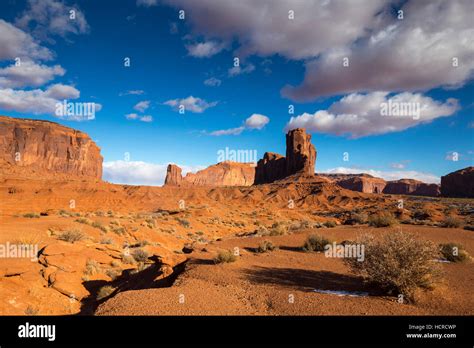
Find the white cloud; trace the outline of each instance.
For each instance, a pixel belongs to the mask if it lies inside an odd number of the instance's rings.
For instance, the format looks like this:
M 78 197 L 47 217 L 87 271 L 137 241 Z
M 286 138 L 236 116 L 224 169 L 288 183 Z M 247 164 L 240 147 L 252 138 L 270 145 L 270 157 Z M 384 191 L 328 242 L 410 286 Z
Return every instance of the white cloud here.
M 140 6 L 147 7 L 156 6 L 157 4 L 157 0 L 137 0 L 136 4 L 138 5 L 136 6 Z
M 140 117 L 140 121 L 145 122 L 151 122 L 153 121 L 153 117 L 150 115 L 145 115 Z
M 25 30 L 31 30 L 32 34 L 42 40 L 54 41 L 49 38 L 52 35 L 57 35 L 66 38 L 68 34 L 81 34 L 89 32 L 89 26 L 82 11 L 76 5 L 72 6 L 66 6 L 62 1 L 54 0 L 28 0 L 28 7 L 16 20 L 15 25 Z M 70 10 L 74 11 L 75 18 L 71 18 Z
M 119 161 L 111 161 L 103 163 L 104 176 L 104 180 L 114 183 L 119 184 L 146 185 L 163 185 L 166 176 L 167 164 L 157 164 L 140 161 Z M 183 170 L 183 175 L 189 172 L 194 172 L 204 168 L 204 166 L 180 166 Z
M 327 1 L 253 0 L 226 1 L 204 0 L 165 0 L 169 5 L 186 11 L 186 20 L 190 22 L 196 35 L 203 35 L 208 41 L 212 39 L 230 43 L 234 38 L 240 43 L 239 56 L 254 54 L 265 56 L 277 54 L 293 59 L 304 59 L 316 56 L 330 48 L 349 44 L 366 33 L 375 14 L 379 12 L 386 4 L 386 0 L 372 0 L 352 5 L 346 1 L 337 0 Z M 294 10 L 294 19 L 289 19 L 289 10 Z
M 220 79 L 213 77 L 206 79 L 204 82 L 205 85 L 213 87 L 217 87 L 221 85 L 222 81 Z
M 245 120 L 242 126 L 234 128 L 213 131 L 208 134 L 212 136 L 235 135 L 240 135 L 244 130 L 249 129 L 254 129 L 261 130 L 265 125 L 269 123 L 270 119 L 267 116 L 259 114 L 253 114 Z
M 56 99 L 60 100 L 69 99 L 76 99 L 80 97 L 80 93 L 75 87 L 67 85 L 59 84 L 56 84 L 49 86 L 47 90 L 45 92 L 45 96 Z
M 207 58 L 219 53 L 225 48 L 225 44 L 213 41 L 207 41 L 205 42 L 185 45 L 189 55 L 199 58 Z
M 458 109 L 458 100 L 449 98 L 445 103 L 436 101 L 420 94 L 402 93 L 389 97 L 387 92 L 374 92 L 367 94 L 351 94 L 334 103 L 326 110 L 320 110 L 312 114 L 307 113 L 291 118 L 286 126 L 286 130 L 297 128 L 305 128 L 311 132 L 326 133 L 338 135 L 348 135 L 352 138 L 359 138 L 365 136 L 382 134 L 400 131 L 413 127 L 419 124 L 425 124 L 441 117 L 452 116 Z M 419 115 L 409 113 L 405 116 L 383 116 L 381 112 L 385 106 L 393 112 L 392 107 L 406 105 L 413 106 L 414 111 L 419 106 Z
M 136 113 L 129 113 L 131 114 L 126 114 L 125 117 L 128 120 L 139 120 L 143 122 L 151 122 L 153 121 L 153 117 L 150 115 L 139 115 Z
M 401 163 L 392 163 L 390 166 L 391 168 L 396 169 L 403 169 L 405 168 L 405 164 Z
M 369 174 L 375 177 L 383 178 L 383 179 L 388 181 L 392 180 L 407 179 L 413 179 L 421 181 L 425 183 L 440 183 L 440 177 L 433 174 L 415 171 L 405 171 L 401 170 L 397 171 L 384 171 L 369 169 L 362 169 L 342 167 L 337 167 L 322 172 L 320 173 L 337 174 L 357 174 L 364 173 Z
M 214 136 L 233 135 L 238 135 L 242 133 L 245 129 L 245 127 L 241 126 L 242 127 L 238 127 L 229 129 L 213 131 L 209 133 L 209 135 Z
M 150 105 L 150 101 L 142 101 L 138 103 L 137 103 L 133 108 L 138 111 L 143 112 L 147 109 L 148 109 Z
M 0 109 L 11 111 L 15 111 L 23 113 L 37 114 L 49 114 L 55 116 L 56 104 L 63 101 L 63 99 L 77 99 L 81 93 L 78 90 L 71 86 L 56 84 L 45 90 L 40 89 L 28 90 L 15 90 L 10 88 L 4 89 L 0 89 Z
M 131 114 L 127 114 L 125 115 L 126 119 L 130 120 L 134 120 L 138 119 L 139 115 L 138 117 L 138 114 L 134 113 L 129 113 Z
M 321 96 L 337 95 L 355 92 L 367 92 L 380 90 L 399 91 L 417 91 L 428 90 L 439 86 L 452 87 L 459 87 L 472 78 L 474 70 L 474 45 L 472 41 L 474 30 L 472 25 L 473 1 L 455 0 L 450 1 L 434 0 L 432 1 L 408 1 L 402 8 L 406 17 L 402 20 L 398 20 L 391 14 L 385 14 L 381 23 L 371 34 L 356 44 L 342 48 L 336 48 L 323 52 L 321 56 L 307 63 L 304 81 L 299 87 L 286 86 L 282 91 L 283 96 L 299 101 L 309 101 Z M 342 64 L 345 57 L 349 59 L 349 66 L 344 68 Z M 335 17 L 339 26 L 339 18 Z
M 219 102 L 208 102 L 200 98 L 190 96 L 183 99 L 175 99 L 164 102 L 164 104 L 172 107 L 175 111 L 179 110 L 180 105 L 184 106 L 185 111 L 190 111 L 194 113 L 202 113 L 207 109 L 216 106 Z
M 245 120 L 245 127 L 248 129 L 258 129 L 258 130 L 262 129 L 265 125 L 269 123 L 270 119 L 267 116 L 259 114 L 252 114 L 250 117 Z
M 141 95 L 145 93 L 143 90 L 127 90 L 129 91 L 119 93 L 119 96 L 134 95 Z
M 255 70 L 255 66 L 254 65 L 250 63 L 243 68 L 241 68 L 240 64 L 239 66 L 235 66 L 229 69 L 228 72 L 229 77 L 233 77 L 242 74 L 247 74 Z
M 48 49 L 39 45 L 30 35 L 12 25 L 4 20 L 0 19 L 0 60 L 13 59 L 18 57 L 23 60 L 39 59 L 42 60 L 49 60 L 53 58 L 53 53 Z
M 57 76 L 62 76 L 65 74 L 65 70 L 61 66 L 57 65 L 50 67 L 44 65 L 40 65 L 30 61 L 25 61 L 18 66 L 14 64 L 10 66 L 0 69 L 0 88 L 5 88 L 34 87 L 40 86 L 52 80 Z

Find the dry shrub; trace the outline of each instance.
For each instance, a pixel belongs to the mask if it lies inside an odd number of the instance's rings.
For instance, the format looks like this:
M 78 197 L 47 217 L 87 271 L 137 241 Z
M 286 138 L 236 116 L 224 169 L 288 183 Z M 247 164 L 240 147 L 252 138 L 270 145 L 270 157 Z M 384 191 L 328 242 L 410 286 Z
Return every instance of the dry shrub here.
M 370 226 L 377 227 L 389 227 L 394 225 L 398 222 L 397 221 L 393 214 L 389 212 L 383 212 L 375 214 L 374 214 L 369 217 L 368 222 Z
M 73 230 L 69 230 L 62 233 L 58 236 L 58 239 L 68 242 L 73 243 L 77 241 L 79 241 L 85 238 L 84 234 L 79 230 L 75 229 L 71 229 Z
M 444 244 L 440 244 L 439 246 L 441 255 L 447 260 L 451 262 L 462 262 L 466 261 L 470 259 L 470 255 L 468 253 L 464 248 L 462 245 L 455 243 L 448 243 Z
M 324 251 L 324 247 L 328 244 L 331 244 L 332 242 L 326 238 L 322 236 L 313 234 L 309 236 L 305 242 L 303 247 L 302 248 L 303 250 L 308 252 L 319 251 Z
M 459 228 L 461 225 L 461 220 L 452 216 L 449 216 L 444 219 L 443 224 L 442 222 L 443 227 L 450 228 Z
M 257 252 L 262 253 L 269 252 L 267 251 L 272 251 L 278 249 L 271 241 L 266 240 L 259 244 L 259 245 L 257 249 Z
M 214 261 L 216 264 L 223 263 L 231 263 L 236 261 L 237 260 L 237 256 L 231 251 L 229 250 L 225 250 L 223 251 L 219 251 L 217 255 L 214 259 Z
M 344 261 L 354 273 L 362 276 L 368 282 L 375 285 L 386 293 L 394 295 L 402 294 L 409 300 L 414 300 L 414 293 L 417 288 L 431 289 L 438 279 L 440 275 L 440 266 L 433 261 L 437 256 L 438 251 L 435 245 L 428 241 L 420 241 L 415 239 L 412 235 L 400 231 L 385 235 L 382 239 L 377 240 L 371 235 L 364 235 L 358 243 L 364 245 L 364 261 L 359 261 L 355 258 L 345 258 Z

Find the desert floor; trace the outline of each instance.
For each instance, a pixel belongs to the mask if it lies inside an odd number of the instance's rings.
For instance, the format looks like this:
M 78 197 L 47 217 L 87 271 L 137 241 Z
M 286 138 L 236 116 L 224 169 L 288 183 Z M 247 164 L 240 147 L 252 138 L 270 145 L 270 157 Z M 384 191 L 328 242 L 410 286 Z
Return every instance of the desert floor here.
M 458 228 L 443 228 L 441 221 L 448 214 L 455 216 L 465 225 L 473 225 L 473 200 L 440 199 L 366 194 L 345 190 L 325 180 L 312 183 L 282 183 L 255 187 L 203 188 L 138 187 L 64 180 L 50 181 L 33 178 L 26 180 L 0 177 L 0 245 L 38 245 L 37 258 L 0 258 L 0 315 L 93 315 L 145 315 L 256 314 L 267 315 L 454 314 L 474 315 L 474 270 L 472 262 L 460 263 L 439 263 L 444 271 L 444 280 L 432 291 L 418 292 L 416 303 L 398 303 L 396 297 L 381 295 L 351 274 L 341 259 L 325 257 L 323 253 L 307 253 L 300 250 L 307 235 L 317 233 L 337 242 L 353 240 L 360 234 L 369 233 L 379 236 L 400 229 L 436 243 L 459 242 L 474 256 L 474 232 Z M 372 228 L 365 224 L 349 226 L 343 222 L 353 212 L 375 213 L 380 211 L 393 211 L 401 223 L 392 228 Z M 218 251 L 239 249 L 240 255 L 235 263 L 215 264 L 212 260 Z M 261 254 L 253 249 L 263 240 L 271 240 L 280 249 Z M 368 292 L 369 296 L 339 296 L 328 291 Z M 79 240 L 69 240 L 70 233 L 80 235 Z M 331 221 L 336 227 L 326 228 L 324 224 Z M 397 208 L 401 198 L 405 208 Z

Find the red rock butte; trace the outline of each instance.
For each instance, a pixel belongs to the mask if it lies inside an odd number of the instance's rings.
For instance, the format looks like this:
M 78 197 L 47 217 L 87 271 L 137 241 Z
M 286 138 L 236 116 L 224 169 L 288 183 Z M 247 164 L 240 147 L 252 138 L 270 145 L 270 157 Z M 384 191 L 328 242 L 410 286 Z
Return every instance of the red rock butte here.
M 15 118 L 0 116 L 0 164 L 2 168 L 2 174 L 18 177 L 31 176 L 40 176 L 44 178 L 63 176 L 72 179 L 81 179 L 102 180 L 102 166 L 103 158 L 100 153 L 100 149 L 88 135 L 80 131 L 47 121 Z

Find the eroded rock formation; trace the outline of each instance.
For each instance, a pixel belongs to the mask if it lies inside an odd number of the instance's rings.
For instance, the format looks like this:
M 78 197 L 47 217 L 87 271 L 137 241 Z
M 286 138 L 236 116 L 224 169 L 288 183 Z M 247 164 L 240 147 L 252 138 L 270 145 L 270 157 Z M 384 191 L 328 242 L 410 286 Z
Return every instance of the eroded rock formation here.
M 100 149 L 85 133 L 48 121 L 23 119 L 0 116 L 0 159 L 1 165 L 0 174 L 13 173 L 17 176 L 23 176 L 40 175 L 44 177 L 63 175 L 72 178 L 76 177 L 101 180 L 102 174 L 102 163 L 103 159 L 100 153 Z
M 471 166 L 457 171 L 453 172 L 441 177 L 441 195 L 448 197 L 474 197 L 474 167 Z
M 253 184 L 255 179 L 255 169 L 253 163 L 242 163 L 225 161 L 208 167 L 195 173 L 188 173 L 186 176 L 182 177 L 181 172 L 181 168 L 175 165 L 170 165 L 169 164 L 165 181 L 165 185 L 184 186 L 249 186 Z
M 169 164 L 167 168 L 167 173 L 165 181 L 165 185 L 175 186 L 179 186 L 181 184 L 182 180 L 182 169 L 178 166 L 173 164 Z
M 383 193 L 390 194 L 402 194 L 409 195 L 430 196 L 434 197 L 440 195 L 440 189 L 439 185 L 435 184 L 430 184 L 424 183 L 420 181 L 412 179 L 400 179 L 402 180 L 389 181 L 385 187 Z
M 344 180 L 337 181 L 338 185 L 344 188 L 355 191 L 367 193 L 382 193 L 386 185 L 386 181 L 380 178 L 377 178 L 367 174 L 361 174 L 358 176 L 353 176 L 347 179 L 342 179 Z
M 256 169 L 256 177 L 255 184 L 260 184 L 269 183 L 296 174 L 314 176 L 316 157 L 316 150 L 314 146 L 311 142 L 311 135 L 306 133 L 305 129 L 298 128 L 288 132 L 286 136 L 286 157 L 273 153 L 265 153 L 264 158 L 258 161 Z

